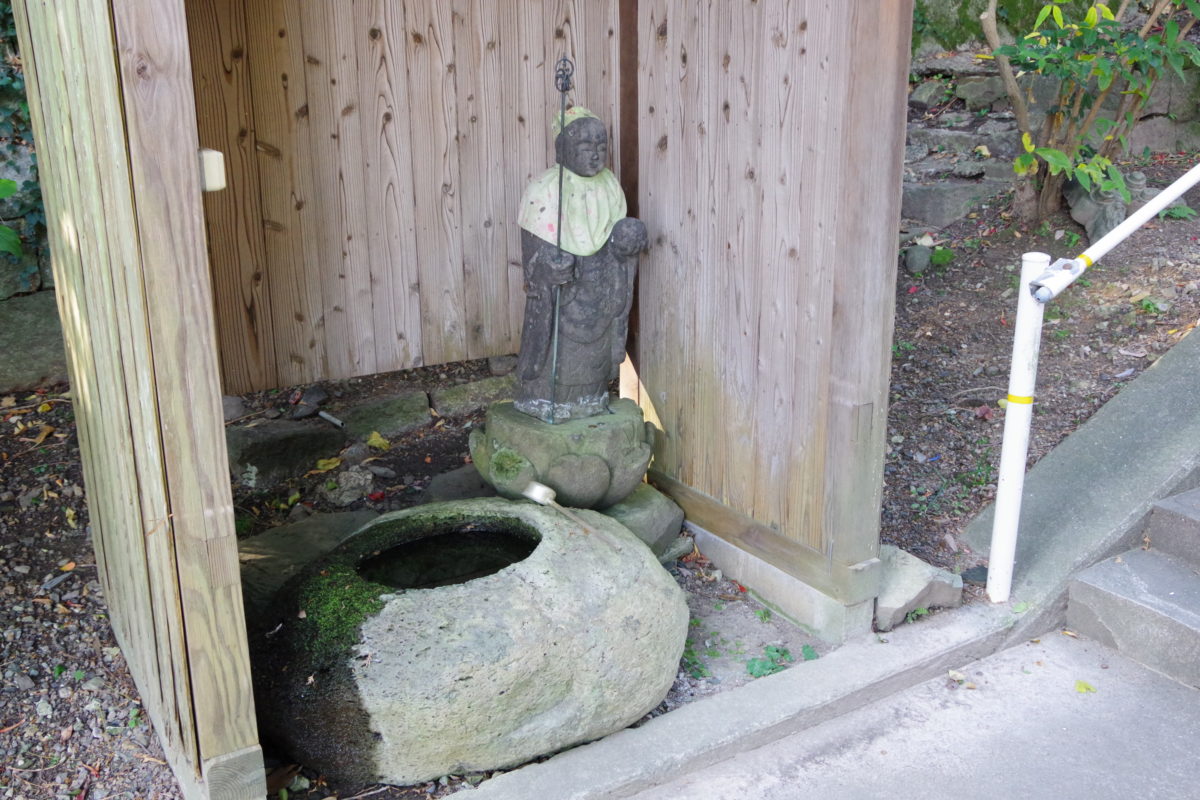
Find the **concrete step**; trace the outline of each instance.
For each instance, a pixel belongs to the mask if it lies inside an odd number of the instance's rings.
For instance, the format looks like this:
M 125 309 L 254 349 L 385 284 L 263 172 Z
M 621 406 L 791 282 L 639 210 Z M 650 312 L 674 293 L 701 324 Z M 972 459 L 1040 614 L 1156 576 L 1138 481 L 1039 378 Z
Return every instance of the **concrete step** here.
M 1167 497 L 1154 505 L 1145 533 L 1151 547 L 1169 553 L 1200 568 L 1200 488 Z
M 1067 625 L 1074 630 L 1189 686 L 1200 687 L 1200 572 L 1192 565 L 1160 551 L 1135 549 L 1101 562 L 1083 571 L 1070 582 L 1068 592 Z

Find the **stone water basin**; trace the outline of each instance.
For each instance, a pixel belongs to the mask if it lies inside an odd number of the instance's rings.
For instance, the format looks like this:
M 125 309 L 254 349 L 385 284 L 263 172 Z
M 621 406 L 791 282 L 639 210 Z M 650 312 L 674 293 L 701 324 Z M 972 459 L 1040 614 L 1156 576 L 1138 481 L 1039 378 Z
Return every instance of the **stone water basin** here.
M 348 782 L 410 784 L 446 775 L 502 769 L 623 729 L 655 707 L 671 688 L 687 634 L 689 614 L 683 593 L 645 545 L 619 523 L 594 511 L 576 511 L 599 536 L 554 510 L 529 503 L 490 498 L 427 505 L 387 514 L 374 520 L 287 584 L 260 625 L 284 625 L 269 637 L 258 635 L 255 665 L 260 721 L 294 758 L 319 771 Z

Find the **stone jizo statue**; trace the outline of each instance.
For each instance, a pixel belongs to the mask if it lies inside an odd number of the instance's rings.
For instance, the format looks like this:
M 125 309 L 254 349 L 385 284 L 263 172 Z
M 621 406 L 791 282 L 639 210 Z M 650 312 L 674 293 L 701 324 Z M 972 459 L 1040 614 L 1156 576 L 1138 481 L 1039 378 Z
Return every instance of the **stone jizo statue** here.
M 647 247 L 647 233 L 642 221 L 626 216 L 626 201 L 616 177 L 608 167 L 608 135 L 604 124 L 587 109 L 576 107 L 567 110 L 563 129 L 556 114 L 554 125 L 557 163 L 530 184 L 522 197 L 520 215 L 526 306 L 518 363 L 516 409 L 547 422 L 560 422 L 607 412 L 609 399 L 608 383 L 616 377 L 624 354 L 638 255 Z

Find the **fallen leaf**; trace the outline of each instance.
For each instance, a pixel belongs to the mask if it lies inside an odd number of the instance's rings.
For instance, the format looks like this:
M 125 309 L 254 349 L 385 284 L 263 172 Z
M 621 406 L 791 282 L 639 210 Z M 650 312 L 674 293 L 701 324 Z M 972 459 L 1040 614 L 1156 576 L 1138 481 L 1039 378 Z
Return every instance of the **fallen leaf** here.
M 981 405 L 973 410 L 976 418 L 988 421 L 992 420 L 994 416 L 994 410 L 988 405 Z
M 325 473 L 337 468 L 341 465 L 342 461 L 340 458 L 335 458 L 319 459 L 316 463 L 316 468 L 306 473 L 309 475 Z
M 64 517 L 70 528 L 74 529 L 78 527 L 76 517 L 76 513 L 73 508 L 67 507 L 64 512 Z
M 384 451 L 389 450 L 391 446 L 390 442 L 386 439 L 377 431 L 372 431 L 365 443 L 370 447 L 375 449 Z
M 367 495 L 368 499 L 374 502 L 379 502 L 385 499 L 386 495 L 385 491 L 375 491 Z
M 300 619 L 306 619 L 307 615 L 306 610 L 302 609 L 301 608 L 298 612 L 297 617 Z
M 50 411 L 52 407 L 50 403 L 41 403 L 37 408 L 38 413 L 45 413 Z
M 1061 634 L 1073 638 L 1079 638 L 1077 633 L 1067 629 L 1062 629 Z
M 962 683 L 966 680 L 967 676 L 963 673 L 959 671 L 955 670 L 949 670 L 947 674 L 950 679 L 958 683 Z
M 974 148 L 974 152 L 982 158 L 990 158 L 991 154 L 989 148 L 984 145 L 980 145 Z
M 966 689 L 970 690 L 974 690 L 978 688 L 977 685 L 971 682 L 967 682 L 963 684 Z
M 1136 358 L 1143 358 L 1147 356 L 1148 352 L 1146 349 L 1139 347 L 1133 348 L 1119 348 L 1118 352 L 1123 355 Z
M 1026 612 L 1029 608 L 1029 603 L 1022 601 L 1013 604 L 1011 608 L 1014 613 L 1020 614 Z
M 42 425 L 37 436 L 32 443 L 35 446 L 41 445 L 49 435 L 55 431 L 55 427 L 48 425 Z
M 17 401 L 15 396 L 8 395 L 0 399 L 0 408 L 10 408 L 15 406 Z
M 432 458 L 429 454 L 424 458 L 424 462 L 427 464 L 431 464 L 432 462 Z
M 310 674 L 306 680 L 306 685 L 311 685 L 315 684 L 315 675 Z
M 64 742 L 71 738 L 74 732 L 73 726 L 67 726 L 60 731 L 60 740 Z
M 927 247 L 934 247 L 934 239 L 929 233 L 925 233 L 913 240 L 916 245 Z
M 60 570 L 64 572 L 69 572 L 75 569 L 77 565 L 75 561 L 70 561 L 60 567 Z M 68 509 L 69 512 L 72 512 L 71 516 L 73 517 L 73 509 Z
M 1075 681 L 1075 690 L 1079 693 L 1093 693 L 1097 691 L 1096 687 L 1083 680 L 1080 679 Z

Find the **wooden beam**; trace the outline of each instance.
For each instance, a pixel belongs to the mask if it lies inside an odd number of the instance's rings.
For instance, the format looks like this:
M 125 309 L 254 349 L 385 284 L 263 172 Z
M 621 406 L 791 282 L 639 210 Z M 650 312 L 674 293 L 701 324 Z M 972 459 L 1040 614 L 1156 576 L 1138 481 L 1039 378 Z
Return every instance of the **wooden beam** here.
M 825 554 L 780 536 L 780 532 L 764 525 L 718 502 L 712 498 L 656 470 L 651 470 L 648 479 L 650 483 L 673 499 L 683 509 L 688 520 L 745 551 L 763 560 L 843 604 L 848 606 L 874 599 L 878 594 L 882 566 L 876 557 L 853 564 L 834 562 Z

